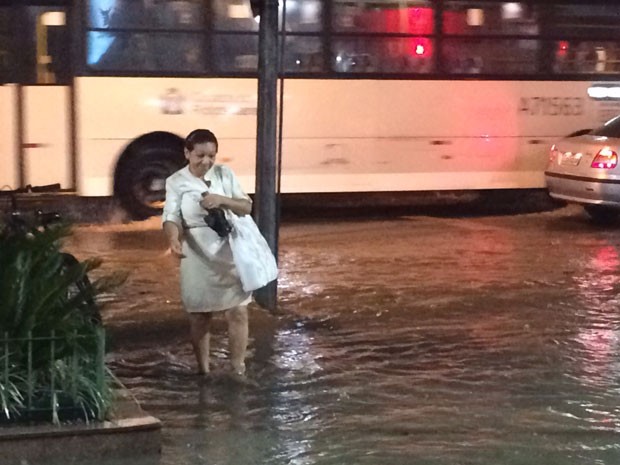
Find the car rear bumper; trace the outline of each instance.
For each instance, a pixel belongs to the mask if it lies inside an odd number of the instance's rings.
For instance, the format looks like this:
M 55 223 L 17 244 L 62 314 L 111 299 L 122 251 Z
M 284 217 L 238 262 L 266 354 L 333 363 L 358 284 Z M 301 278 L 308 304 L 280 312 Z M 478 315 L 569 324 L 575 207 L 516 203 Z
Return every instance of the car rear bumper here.
M 577 203 L 602 205 L 620 207 L 620 180 L 596 179 L 576 176 L 545 172 L 545 178 L 549 194 L 554 198 Z

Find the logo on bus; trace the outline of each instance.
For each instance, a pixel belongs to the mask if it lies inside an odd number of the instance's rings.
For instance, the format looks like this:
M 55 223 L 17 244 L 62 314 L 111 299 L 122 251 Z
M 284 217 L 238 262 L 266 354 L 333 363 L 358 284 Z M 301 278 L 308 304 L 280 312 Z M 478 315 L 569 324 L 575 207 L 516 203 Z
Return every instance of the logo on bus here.
M 160 104 L 161 110 L 163 114 L 176 115 L 184 113 L 183 104 L 185 99 L 177 88 L 168 88 L 160 98 Z
M 243 115 L 255 116 L 257 114 L 256 97 L 251 95 L 223 94 L 205 94 L 198 92 L 191 93 L 187 96 L 183 95 L 179 89 L 175 88 L 167 88 L 160 96 L 158 100 L 158 105 L 162 114 L 173 115 L 178 115 L 190 112 L 205 115 L 220 115 L 224 116 Z

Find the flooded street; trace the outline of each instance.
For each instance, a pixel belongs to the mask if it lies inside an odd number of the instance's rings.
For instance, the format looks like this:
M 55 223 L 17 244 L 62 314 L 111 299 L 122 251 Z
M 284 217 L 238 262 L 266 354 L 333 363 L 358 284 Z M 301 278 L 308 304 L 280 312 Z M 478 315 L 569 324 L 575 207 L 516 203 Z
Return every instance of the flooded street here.
M 254 306 L 250 314 L 250 349 L 247 371 L 258 387 L 239 384 L 224 375 L 227 359 L 225 321 L 219 316 L 212 342 L 213 377 L 205 380 L 193 374 L 194 362 L 178 288 L 178 273 L 160 228 L 159 218 L 136 224 L 80 227 L 65 247 L 80 258 L 103 257 L 105 270 L 130 270 L 128 282 L 114 295 L 105 296 L 104 320 L 109 334 L 109 366 L 148 412 L 163 421 L 162 465 L 361 465 L 520 465 L 620 464 L 620 226 L 603 228 L 590 225 L 579 208 L 569 207 L 550 212 L 505 216 L 453 217 L 405 216 L 379 219 L 303 220 L 283 222 L 280 238 L 279 314 L 274 316 Z

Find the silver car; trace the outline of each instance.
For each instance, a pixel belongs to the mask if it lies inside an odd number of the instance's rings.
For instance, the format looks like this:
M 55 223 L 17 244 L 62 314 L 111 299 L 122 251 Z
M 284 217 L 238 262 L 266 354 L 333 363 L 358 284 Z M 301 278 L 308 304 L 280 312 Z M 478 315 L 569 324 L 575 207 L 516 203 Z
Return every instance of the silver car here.
M 594 221 L 607 222 L 616 219 L 620 214 L 620 166 L 618 166 L 618 154 L 620 150 L 620 116 L 616 116 L 597 129 L 582 131 L 562 139 L 551 147 L 548 165 L 544 175 L 550 196 L 555 198 L 582 205 Z

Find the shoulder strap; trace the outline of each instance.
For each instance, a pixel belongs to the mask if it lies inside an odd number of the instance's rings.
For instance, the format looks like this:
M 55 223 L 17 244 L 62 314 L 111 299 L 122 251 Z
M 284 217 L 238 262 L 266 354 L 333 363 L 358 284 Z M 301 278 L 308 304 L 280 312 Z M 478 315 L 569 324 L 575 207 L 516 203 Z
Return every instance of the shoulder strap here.
M 226 183 L 224 177 L 223 172 L 224 170 L 223 165 L 217 165 L 213 168 L 216 168 L 216 174 L 224 191 L 227 196 L 232 197 L 232 192 L 231 192 L 229 184 Z

